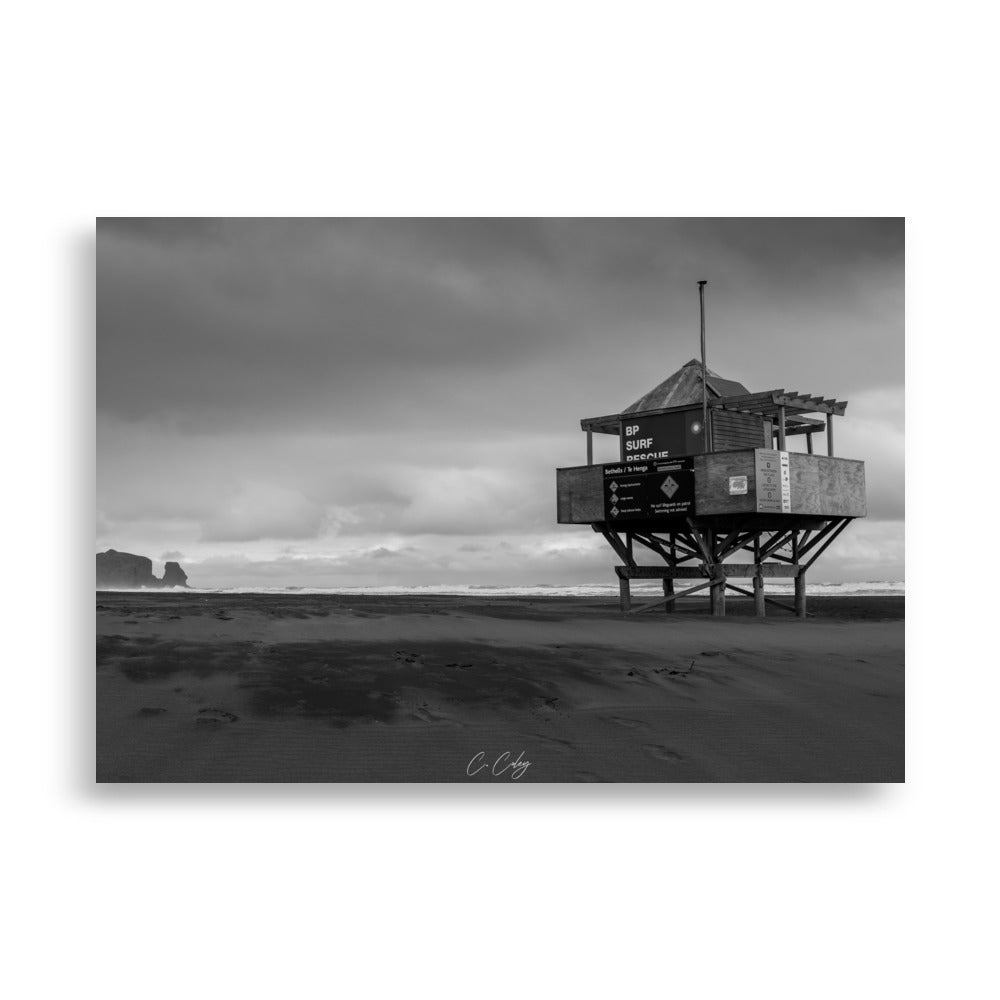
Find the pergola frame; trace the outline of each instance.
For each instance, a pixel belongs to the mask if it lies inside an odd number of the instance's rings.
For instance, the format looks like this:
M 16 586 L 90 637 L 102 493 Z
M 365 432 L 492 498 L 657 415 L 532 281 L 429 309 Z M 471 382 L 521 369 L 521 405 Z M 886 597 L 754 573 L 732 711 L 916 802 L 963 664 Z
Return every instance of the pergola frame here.
M 832 420 L 834 416 L 842 416 L 846 412 L 847 402 L 799 392 L 788 392 L 783 389 L 773 389 L 762 392 L 709 399 L 707 405 L 709 410 L 721 410 L 758 416 L 772 421 L 779 451 L 786 449 L 786 437 L 798 434 L 807 434 L 807 452 L 813 454 L 812 434 L 826 429 L 827 434 L 827 454 L 833 457 L 834 449 Z M 684 405 L 615 414 L 581 419 L 581 429 L 587 433 L 587 464 L 593 464 L 593 432 L 620 436 L 623 423 L 632 418 L 645 418 L 695 408 L 691 403 Z M 825 421 L 807 417 L 807 413 L 825 414 Z

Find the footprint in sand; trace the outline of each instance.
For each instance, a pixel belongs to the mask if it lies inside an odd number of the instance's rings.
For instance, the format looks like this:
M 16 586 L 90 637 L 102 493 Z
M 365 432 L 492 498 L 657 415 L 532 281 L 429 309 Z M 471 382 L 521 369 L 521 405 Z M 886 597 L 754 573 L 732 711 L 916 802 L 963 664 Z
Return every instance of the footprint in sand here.
M 669 677 L 684 677 L 690 674 L 694 671 L 694 662 L 692 659 L 687 666 L 683 668 L 673 667 L 668 667 L 654 668 L 653 673 L 660 675 L 665 675 Z
M 452 716 L 439 712 L 428 705 L 424 703 L 415 707 L 412 713 L 413 717 L 423 722 L 434 723 L 444 723 L 452 725 L 460 725 Z
M 607 720 L 620 726 L 632 729 L 645 729 L 649 727 L 644 721 L 622 717 L 608 717 Z
M 566 749 L 573 749 L 576 745 L 571 741 L 547 735 L 538 734 L 533 737 L 544 743 Z
M 200 724 L 210 724 L 233 723 L 238 721 L 238 716 L 226 710 L 212 707 L 198 709 L 198 716 L 195 721 Z
M 647 744 L 642 747 L 643 751 L 649 756 L 655 759 L 671 763 L 676 763 L 684 760 L 683 756 L 674 751 L 660 745 Z
M 546 711 L 557 712 L 561 711 L 558 705 L 560 699 L 556 697 L 535 696 L 535 703 L 534 708 L 539 711 L 544 712 Z

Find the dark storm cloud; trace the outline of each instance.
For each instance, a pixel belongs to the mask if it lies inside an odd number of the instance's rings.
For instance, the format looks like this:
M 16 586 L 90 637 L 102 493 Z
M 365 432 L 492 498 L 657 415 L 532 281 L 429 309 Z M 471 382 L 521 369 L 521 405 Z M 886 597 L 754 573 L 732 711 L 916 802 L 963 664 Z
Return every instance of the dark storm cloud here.
M 527 291 L 538 275 L 510 254 L 495 256 L 484 270 L 476 271 L 457 246 L 450 254 L 418 247 L 405 229 L 350 223 L 325 227 L 246 222 L 228 224 L 206 236 L 181 226 L 189 238 L 163 237 L 161 227 L 139 233 L 115 228 L 100 234 L 98 251 L 99 397 L 103 411 L 129 419 L 171 416 L 191 428 L 260 424 L 290 426 L 319 419 L 357 423 L 359 408 L 366 412 L 369 424 L 413 416 L 416 403 L 424 420 L 435 422 L 435 402 L 461 404 L 468 378 L 487 365 L 499 376 L 530 361 L 554 302 Z
M 784 387 L 792 376 L 834 379 L 839 385 L 814 390 L 842 394 L 841 384 L 862 385 L 897 379 L 901 336 L 901 226 L 894 223 L 849 221 L 449 220 L 342 221 L 250 220 L 177 222 L 102 222 L 98 242 L 99 404 L 102 411 L 127 419 L 171 418 L 194 433 L 209 427 L 287 426 L 326 420 L 331 428 L 413 425 L 462 431 L 502 418 L 528 428 L 534 413 L 549 419 L 606 384 L 598 412 L 617 410 L 697 351 L 695 278 L 710 277 L 711 352 L 719 367 L 762 388 L 768 376 Z M 850 346 L 866 351 L 863 371 Z M 892 307 L 900 314 L 892 326 L 884 322 Z

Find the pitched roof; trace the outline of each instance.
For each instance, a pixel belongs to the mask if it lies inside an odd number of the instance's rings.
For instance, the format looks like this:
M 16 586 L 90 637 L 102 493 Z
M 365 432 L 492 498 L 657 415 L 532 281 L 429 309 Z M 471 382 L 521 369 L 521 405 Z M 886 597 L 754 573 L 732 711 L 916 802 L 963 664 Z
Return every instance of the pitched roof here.
M 693 359 L 622 411 L 622 413 L 633 413 L 664 408 L 700 404 L 702 391 L 700 361 Z M 706 369 L 706 379 L 709 399 L 727 396 L 749 395 L 749 390 L 740 383 L 722 378 L 710 369 Z

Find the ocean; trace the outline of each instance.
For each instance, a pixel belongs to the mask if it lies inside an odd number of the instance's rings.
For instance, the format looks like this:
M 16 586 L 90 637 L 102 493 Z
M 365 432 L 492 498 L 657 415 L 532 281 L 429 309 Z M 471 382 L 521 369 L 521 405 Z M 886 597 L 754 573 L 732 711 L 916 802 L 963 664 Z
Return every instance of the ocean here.
M 172 593 L 306 595 L 362 595 L 381 596 L 404 595 L 417 596 L 422 595 L 522 597 L 564 596 L 569 597 L 618 597 L 618 584 L 593 583 L 572 585 L 517 585 L 511 586 L 469 585 L 301 587 L 294 586 L 276 587 L 168 588 L 140 588 L 136 591 L 119 592 Z M 872 581 L 827 583 L 807 581 L 807 596 L 905 596 L 904 581 Z M 766 595 L 777 597 L 794 595 L 792 580 L 768 578 L 765 584 Z M 632 595 L 662 594 L 662 586 L 658 580 L 632 580 Z M 750 580 L 744 580 L 737 584 L 750 590 Z M 677 581 L 680 588 L 689 581 Z

